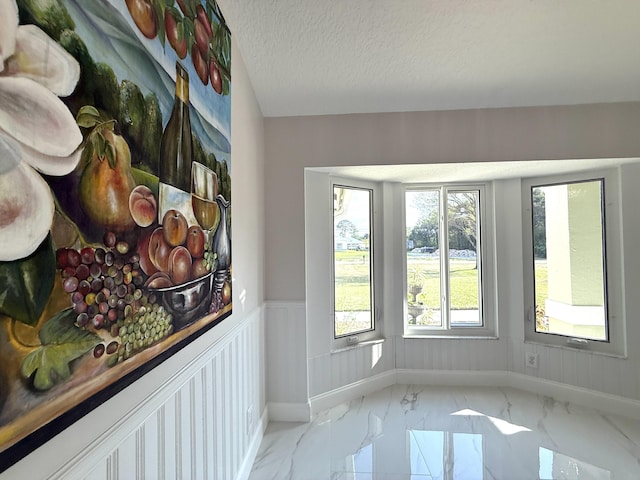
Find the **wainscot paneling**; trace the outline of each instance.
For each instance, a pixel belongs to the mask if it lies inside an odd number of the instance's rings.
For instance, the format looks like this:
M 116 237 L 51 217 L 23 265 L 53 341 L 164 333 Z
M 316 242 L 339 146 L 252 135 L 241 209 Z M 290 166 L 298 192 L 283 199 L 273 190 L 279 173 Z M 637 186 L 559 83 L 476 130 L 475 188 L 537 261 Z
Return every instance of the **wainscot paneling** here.
M 509 370 L 513 372 L 577 387 L 601 392 L 605 394 L 623 397 L 632 400 L 640 400 L 640 384 L 638 374 L 637 363 L 630 358 L 622 358 L 579 351 L 575 349 L 553 347 L 530 343 L 524 343 L 520 338 L 510 338 L 509 343 Z M 524 360 L 527 353 L 533 353 L 538 355 L 538 368 L 527 367 Z
M 342 350 L 309 356 L 305 347 L 305 302 L 269 302 L 265 312 L 267 335 L 267 371 L 269 419 L 281 421 L 306 421 L 323 409 L 396 383 L 409 383 L 443 385 L 482 385 L 509 386 L 607 411 L 621 413 L 634 418 L 640 418 L 640 376 L 635 358 L 619 358 L 568 349 L 525 343 L 522 337 L 504 335 L 497 339 L 464 339 L 406 338 L 393 334 L 382 340 L 359 345 Z M 538 368 L 525 367 L 525 353 L 538 353 Z M 512 329 L 516 335 L 523 333 L 515 325 Z
M 305 410 L 308 398 L 307 385 L 307 334 L 305 308 L 305 302 L 267 302 L 265 308 L 266 367 L 266 391 L 270 420 L 278 420 L 278 411 L 300 407 Z
M 118 422 L 96 442 L 49 478 L 57 480 L 93 479 L 97 480 L 134 479 L 242 479 L 248 476 L 266 424 L 266 411 L 261 404 L 261 356 L 264 349 L 260 335 L 263 314 L 261 307 L 248 315 L 209 349 L 124 419 Z
M 387 339 L 363 343 L 346 349 L 316 356 L 309 359 L 309 392 L 311 398 L 323 393 L 340 388 L 394 369 L 395 365 L 395 347 L 393 339 Z
M 488 371 L 507 370 L 507 341 L 500 339 L 448 339 L 426 338 L 406 338 L 398 337 L 396 352 L 396 368 L 407 369 L 456 370 L 466 371 L 471 370 L 483 370 Z

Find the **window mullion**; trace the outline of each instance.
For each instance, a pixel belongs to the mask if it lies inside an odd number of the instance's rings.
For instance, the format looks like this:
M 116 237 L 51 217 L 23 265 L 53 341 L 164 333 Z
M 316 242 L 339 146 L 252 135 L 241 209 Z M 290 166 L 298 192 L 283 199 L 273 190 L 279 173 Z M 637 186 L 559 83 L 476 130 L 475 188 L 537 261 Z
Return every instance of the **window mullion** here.
M 448 216 L 447 189 L 444 187 L 441 188 L 440 216 L 441 220 L 440 239 L 440 250 L 441 274 L 440 278 L 441 284 L 441 310 L 443 327 L 448 330 L 450 329 L 450 292 L 449 269 L 449 264 L 448 260 L 449 256 L 448 225 Z

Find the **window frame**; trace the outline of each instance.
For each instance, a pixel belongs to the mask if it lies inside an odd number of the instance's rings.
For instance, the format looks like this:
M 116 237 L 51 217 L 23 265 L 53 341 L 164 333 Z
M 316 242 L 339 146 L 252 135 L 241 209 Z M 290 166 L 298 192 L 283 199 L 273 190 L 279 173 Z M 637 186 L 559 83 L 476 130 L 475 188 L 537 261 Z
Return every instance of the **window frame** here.
M 530 177 L 521 179 L 522 206 L 523 212 L 522 232 L 523 248 L 523 286 L 525 343 L 531 343 L 620 357 L 626 357 L 626 323 L 623 293 L 624 282 L 622 276 L 624 271 L 623 267 L 621 194 L 620 169 L 595 170 L 559 175 Z M 535 318 L 535 256 L 533 250 L 533 218 L 532 189 L 536 187 L 577 183 L 602 180 L 602 190 L 603 255 L 605 267 L 604 290 L 608 336 L 607 340 L 587 339 L 556 333 L 537 332 Z
M 380 189 L 378 185 L 372 182 L 350 179 L 341 177 L 329 176 L 329 183 L 331 206 L 331 258 L 330 279 L 331 283 L 330 296 L 331 336 L 332 351 L 336 351 L 354 346 L 363 342 L 381 339 L 382 324 L 380 316 L 382 297 L 380 275 L 379 270 L 382 239 L 382 232 L 380 228 L 379 214 L 381 210 Z M 372 328 L 339 336 L 335 336 L 335 322 L 336 318 L 335 305 L 335 238 L 334 217 L 333 213 L 334 205 L 334 187 L 348 188 L 359 190 L 366 190 L 370 192 L 370 209 L 369 216 L 370 226 L 369 253 L 370 263 Z
M 467 338 L 494 339 L 498 337 L 496 286 L 494 251 L 495 251 L 495 230 L 493 188 L 493 182 L 474 182 L 472 183 L 436 183 L 404 184 L 402 192 L 402 226 L 401 235 L 403 248 L 402 273 L 403 284 L 402 319 L 404 337 L 437 338 Z M 479 275 L 479 309 L 483 325 L 451 325 L 450 310 L 449 279 L 449 265 L 448 256 L 440 256 L 441 273 L 441 311 L 447 310 L 442 326 L 427 326 L 409 325 L 407 321 L 408 313 L 407 251 L 406 246 L 407 233 L 406 216 L 407 210 L 406 193 L 412 191 L 440 190 L 439 235 L 440 245 L 445 238 L 448 252 L 449 234 L 447 227 L 448 210 L 443 202 L 448 193 L 478 191 L 477 229 L 480 247 L 477 252 Z M 442 300 L 443 295 L 446 295 L 446 305 Z

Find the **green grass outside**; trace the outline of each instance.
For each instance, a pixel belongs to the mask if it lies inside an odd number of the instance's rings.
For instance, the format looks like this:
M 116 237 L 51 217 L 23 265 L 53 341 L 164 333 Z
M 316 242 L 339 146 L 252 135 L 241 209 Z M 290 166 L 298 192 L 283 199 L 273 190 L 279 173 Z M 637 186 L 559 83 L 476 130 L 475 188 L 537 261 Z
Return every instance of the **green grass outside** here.
M 345 251 L 335 253 L 335 280 L 336 284 L 335 291 L 336 311 L 368 311 L 371 307 L 369 251 Z
M 535 284 L 536 304 L 544 308 L 545 302 L 548 297 L 548 273 L 547 266 L 546 262 L 536 262 L 535 269 Z
M 335 253 L 336 262 L 335 273 L 336 287 L 335 294 L 337 311 L 364 311 L 370 309 L 369 264 L 369 252 L 348 251 Z M 478 308 L 478 279 L 474 261 L 452 259 L 450 266 L 450 273 L 452 304 L 452 309 L 471 309 Z M 416 268 L 424 274 L 423 289 L 418 300 L 428 306 L 439 308 L 440 299 L 439 270 L 440 265 L 438 259 L 422 258 L 409 259 L 409 270 Z M 544 306 L 547 295 L 547 269 L 545 263 L 537 263 L 536 268 L 536 304 Z

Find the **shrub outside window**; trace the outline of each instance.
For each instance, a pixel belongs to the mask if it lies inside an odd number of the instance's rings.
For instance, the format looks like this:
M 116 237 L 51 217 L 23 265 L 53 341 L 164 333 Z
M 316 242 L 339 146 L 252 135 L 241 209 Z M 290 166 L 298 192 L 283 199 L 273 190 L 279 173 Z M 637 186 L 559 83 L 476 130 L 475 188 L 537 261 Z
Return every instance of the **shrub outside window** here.
M 488 322 L 485 301 L 492 288 L 486 288 L 487 281 L 485 277 L 486 251 L 483 232 L 485 192 L 486 185 L 468 186 L 432 186 L 408 187 L 405 192 L 405 276 L 406 291 L 405 334 L 483 336 L 491 334 L 493 322 Z

